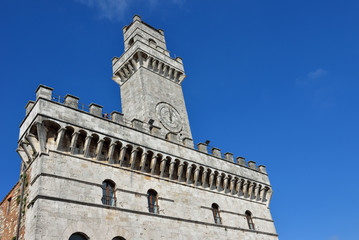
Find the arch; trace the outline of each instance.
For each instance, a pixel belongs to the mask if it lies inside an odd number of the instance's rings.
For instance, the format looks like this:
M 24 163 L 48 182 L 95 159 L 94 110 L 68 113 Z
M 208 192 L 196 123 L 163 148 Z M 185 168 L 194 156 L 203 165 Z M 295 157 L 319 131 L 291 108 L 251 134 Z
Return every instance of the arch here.
M 62 141 L 62 143 L 60 143 L 59 150 L 67 152 L 70 152 L 71 148 L 71 142 L 72 136 L 75 131 L 75 129 L 74 128 L 70 126 L 66 126 L 64 135 Z
M 114 147 L 112 158 L 113 159 L 113 163 L 117 164 L 119 163 L 119 159 L 122 145 L 123 144 L 119 141 L 114 142 L 115 146 Z
M 115 188 L 115 184 L 112 180 L 108 180 L 108 179 L 104 181 L 103 180 L 102 186 L 103 196 L 102 194 L 102 199 L 101 199 L 103 204 L 105 205 L 114 206 L 116 205 Z
M 75 150 L 72 152 L 75 154 L 84 154 L 84 148 L 87 135 L 87 132 L 83 130 L 79 130 L 79 134 L 77 138 L 77 140 L 75 146 Z
M 220 215 L 220 212 L 218 204 L 214 203 L 212 205 L 212 211 L 214 219 L 215 224 L 219 225 L 223 223 L 222 222 Z
M 86 234 L 78 232 L 77 232 L 73 234 L 72 234 L 69 239 L 70 240 L 88 240 L 89 238 Z
M 250 230 L 255 230 L 252 218 L 252 214 L 248 209 L 245 213 L 248 225 Z
M 149 173 L 151 172 L 151 161 L 154 154 L 152 151 L 148 151 L 147 154 L 147 156 L 146 156 L 143 169 L 144 169 L 144 172 Z
M 158 199 L 158 195 L 156 191 L 152 189 L 149 189 L 147 193 L 148 201 L 148 208 L 149 212 L 158 214 L 159 212 Z
M 170 158 L 172 157 L 167 156 L 166 158 L 166 162 L 164 170 L 164 174 L 163 177 L 168 178 L 169 178 L 170 172 L 169 173 L 170 168 L 170 164 L 172 159 Z
M 140 166 L 142 154 L 144 153 L 144 151 L 141 147 L 137 147 L 137 151 L 135 159 L 133 159 L 134 162 L 135 160 L 133 169 L 136 170 L 140 170 Z
M 97 159 L 101 161 L 106 161 L 108 159 L 108 155 L 111 142 L 111 139 L 107 137 L 106 137 L 102 140 L 104 140 L 102 147 L 98 153 Z
M 99 135 L 95 134 L 92 134 L 92 136 L 89 147 L 89 156 L 90 158 L 94 158 L 96 157 L 96 153 L 98 142 L 100 138 L 99 139 Z
M 175 161 L 174 169 L 173 171 L 172 180 L 178 180 L 178 170 L 180 163 L 181 163 L 179 159 L 175 159 L 174 161 Z
M 47 129 L 46 138 L 46 147 L 49 149 L 55 149 L 56 147 L 56 143 L 58 132 L 61 127 L 58 123 L 48 120 L 44 120 L 43 123 L 44 127 Z
M 163 157 L 163 155 L 158 153 L 157 156 L 157 157 L 154 173 L 156 175 L 160 175 L 160 167 L 161 161 Z

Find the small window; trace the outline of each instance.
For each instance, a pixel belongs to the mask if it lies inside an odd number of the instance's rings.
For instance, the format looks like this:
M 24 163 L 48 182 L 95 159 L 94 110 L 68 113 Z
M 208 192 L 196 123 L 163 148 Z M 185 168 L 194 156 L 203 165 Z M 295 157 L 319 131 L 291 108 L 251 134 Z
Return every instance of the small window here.
M 149 189 L 147 195 L 148 193 L 148 204 L 149 212 L 153 213 L 157 213 L 158 215 L 158 211 L 159 207 L 158 208 L 157 192 L 155 190 Z
M 149 39 L 149 45 L 155 47 L 156 47 L 157 44 L 156 43 L 153 39 Z
M 219 206 L 217 204 L 213 203 L 212 206 L 212 210 L 215 224 L 219 224 L 218 225 L 222 224 L 219 210 Z
M 70 240 L 85 240 L 89 239 L 85 234 L 81 233 L 75 233 L 71 235 L 69 239 Z
M 132 38 L 131 38 L 128 43 L 129 47 L 131 47 L 134 43 L 134 39 Z
M 104 205 L 115 206 L 116 202 L 115 193 L 115 185 L 112 181 L 106 180 L 102 183 L 102 187 L 103 193 L 102 202 Z
M 246 211 L 245 213 L 248 224 L 250 230 L 255 230 L 252 218 L 252 213 L 250 211 Z
M 111 240 L 127 240 L 125 238 L 121 237 L 116 237 Z

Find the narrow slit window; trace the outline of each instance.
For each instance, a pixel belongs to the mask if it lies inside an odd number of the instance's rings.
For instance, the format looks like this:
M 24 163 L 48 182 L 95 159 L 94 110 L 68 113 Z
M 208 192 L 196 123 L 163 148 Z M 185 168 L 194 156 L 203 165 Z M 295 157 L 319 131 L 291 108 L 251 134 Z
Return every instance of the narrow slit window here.
M 148 193 L 148 206 L 149 212 L 158 214 L 158 209 L 159 209 L 158 205 L 157 192 L 155 190 L 149 189 L 147 195 Z
M 250 211 L 246 211 L 245 215 L 246 213 L 246 216 L 247 222 L 250 230 L 255 230 L 252 218 L 252 213 Z
M 102 202 L 104 205 L 115 206 L 116 202 L 115 193 L 115 184 L 112 182 L 108 180 L 105 180 L 102 185 L 103 194 L 102 201 Z
M 218 225 L 222 224 L 221 218 L 220 215 L 219 206 L 217 204 L 213 203 L 212 206 L 212 211 L 214 219 L 215 224 L 219 224 Z

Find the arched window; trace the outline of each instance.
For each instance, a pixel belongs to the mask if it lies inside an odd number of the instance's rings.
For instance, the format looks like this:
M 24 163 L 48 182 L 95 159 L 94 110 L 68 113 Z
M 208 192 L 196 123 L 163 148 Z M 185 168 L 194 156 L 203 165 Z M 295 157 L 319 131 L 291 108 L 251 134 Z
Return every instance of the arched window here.
M 85 234 L 81 233 L 75 233 L 71 235 L 69 239 L 70 240 L 87 240 L 89 239 Z
M 102 183 L 102 187 L 103 193 L 102 202 L 104 205 L 115 206 L 116 202 L 115 193 L 115 185 L 112 181 L 108 180 L 106 180 Z
M 245 213 L 249 228 L 249 229 L 254 230 L 255 230 L 252 218 L 252 213 L 250 211 L 246 211 Z
M 111 240 L 127 240 L 125 238 L 121 237 L 116 237 Z
M 149 212 L 156 213 L 158 213 L 159 206 L 158 208 L 157 192 L 155 190 L 149 189 L 147 193 L 148 197 L 148 204 Z
M 212 210 L 215 224 L 222 224 L 221 221 L 220 213 L 219 210 L 219 206 L 217 204 L 213 203 L 212 206 Z

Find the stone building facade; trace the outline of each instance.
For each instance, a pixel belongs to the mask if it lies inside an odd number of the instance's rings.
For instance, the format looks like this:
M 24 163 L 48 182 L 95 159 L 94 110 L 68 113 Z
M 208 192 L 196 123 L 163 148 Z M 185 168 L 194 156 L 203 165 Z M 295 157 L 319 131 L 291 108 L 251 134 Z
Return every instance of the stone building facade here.
M 111 114 L 102 113 L 102 106 L 92 103 L 88 107 L 79 103 L 79 98 L 68 94 L 64 98 L 54 95 L 52 88 L 40 85 L 36 91 L 36 101 L 29 101 L 26 107 L 26 116 L 20 127 L 18 152 L 22 160 L 22 173 L 19 181 L 1 204 L 0 215 L 1 223 L 0 228 L 1 239 L 24 239 L 28 240 L 57 239 L 72 240 L 81 239 L 110 240 L 127 239 L 226 239 L 267 240 L 278 239 L 269 208 L 272 190 L 265 167 L 238 156 L 235 160 L 232 153 L 222 154 L 220 149 L 208 147 L 208 143 L 193 143 L 189 122 L 181 86 L 185 74 L 181 58 L 172 59 L 167 51 L 163 30 L 154 28 L 145 23 L 136 15 L 130 25 L 123 28 L 125 51 L 121 57 L 112 59 L 114 79 L 121 87 L 122 114 L 114 110 Z

